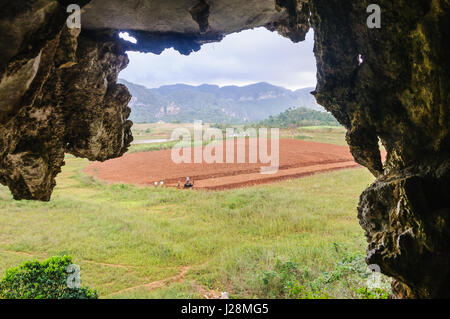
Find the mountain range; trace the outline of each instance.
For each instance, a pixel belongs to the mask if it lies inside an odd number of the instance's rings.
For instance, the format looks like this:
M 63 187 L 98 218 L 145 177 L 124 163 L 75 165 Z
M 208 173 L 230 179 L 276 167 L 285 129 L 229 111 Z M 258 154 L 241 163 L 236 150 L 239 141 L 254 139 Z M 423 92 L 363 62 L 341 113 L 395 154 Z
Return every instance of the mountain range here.
M 191 122 L 196 119 L 211 123 L 242 123 L 259 121 L 278 114 L 290 108 L 304 107 L 313 110 L 324 111 L 323 107 L 317 104 L 314 97 L 310 93 L 315 88 L 305 88 L 294 91 L 264 82 L 257 83 L 245 86 L 226 86 L 220 87 L 216 85 L 205 84 L 198 86 L 182 84 L 167 85 L 156 88 L 149 88 L 120 79 L 119 82 L 127 86 L 132 96 L 129 105 L 132 111 L 129 119 L 136 123 L 166 121 L 164 122 Z

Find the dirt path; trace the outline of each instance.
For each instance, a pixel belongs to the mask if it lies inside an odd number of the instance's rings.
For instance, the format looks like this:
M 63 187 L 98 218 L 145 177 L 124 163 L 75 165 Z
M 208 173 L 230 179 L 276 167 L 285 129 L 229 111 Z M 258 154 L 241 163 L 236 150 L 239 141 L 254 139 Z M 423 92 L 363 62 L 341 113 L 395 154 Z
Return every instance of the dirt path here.
M 107 296 L 108 297 L 120 294 L 129 291 L 140 288 L 145 288 L 149 290 L 152 290 L 165 287 L 167 285 L 178 282 L 178 283 L 183 282 L 186 274 L 190 269 L 190 268 L 191 267 L 187 266 L 186 267 L 182 267 L 179 274 L 163 279 L 139 285 L 126 288 L 113 293 Z
M 195 189 L 218 190 L 250 186 L 277 181 L 285 179 L 302 177 L 317 173 L 340 169 L 358 167 L 359 165 L 352 161 L 345 161 L 347 162 L 342 162 L 327 164 L 322 164 L 307 166 L 281 170 L 273 174 L 267 175 L 256 173 L 237 175 L 206 179 L 197 181 L 195 185 Z
M 153 290 L 163 288 L 173 283 L 182 283 L 185 279 L 187 273 L 191 268 L 190 266 L 180 267 L 173 266 L 175 267 L 160 267 L 160 269 L 178 269 L 181 271 L 179 273 L 173 276 L 159 280 L 126 288 L 113 293 L 104 297 L 109 297 L 113 296 L 129 291 L 140 288 L 144 288 L 149 290 Z M 221 297 L 221 293 L 214 290 L 208 289 L 198 284 L 194 283 L 196 290 L 207 299 L 217 299 Z M 145 266 L 133 266 L 129 265 L 117 264 L 98 262 L 90 260 L 82 259 L 80 263 L 89 263 L 103 266 L 123 268 L 128 270 L 133 269 L 137 269 Z M 37 258 L 47 258 L 47 254 L 39 252 L 26 252 L 6 250 L 0 250 L 0 253 L 4 253 L 16 255 L 32 257 Z M 205 264 L 195 267 L 200 267 L 206 264 Z
M 123 293 L 134 290 L 135 289 L 144 288 L 148 290 L 154 290 L 166 287 L 174 283 L 180 283 L 184 282 L 187 273 L 191 268 L 190 266 L 186 266 L 181 268 L 179 274 L 170 277 L 155 281 L 126 288 L 110 294 L 105 297 L 111 297 Z M 204 286 L 194 283 L 195 288 L 204 298 L 209 299 L 217 299 L 221 298 L 221 292 L 220 292 L 206 288 Z

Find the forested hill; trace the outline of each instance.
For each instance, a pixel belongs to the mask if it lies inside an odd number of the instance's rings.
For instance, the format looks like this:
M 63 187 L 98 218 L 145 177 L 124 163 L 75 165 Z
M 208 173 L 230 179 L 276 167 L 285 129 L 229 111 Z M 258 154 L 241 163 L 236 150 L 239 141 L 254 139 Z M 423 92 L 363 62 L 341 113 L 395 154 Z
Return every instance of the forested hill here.
M 132 95 L 132 99 L 129 105 L 132 110 L 130 118 L 133 122 L 153 122 L 162 121 L 171 122 L 175 121 L 190 122 L 197 120 L 214 123 L 241 123 L 256 122 L 278 114 L 291 107 L 303 107 L 315 110 L 324 110 L 321 106 L 316 103 L 315 99 L 310 93 L 315 88 L 307 88 L 294 91 L 262 82 L 241 87 L 235 86 L 226 86 L 222 87 L 207 84 L 196 86 L 181 84 L 169 85 L 151 89 L 121 79 L 120 82 L 126 85 Z
M 265 120 L 258 123 L 258 126 L 267 127 L 271 127 L 286 128 L 290 127 L 311 126 L 336 126 L 340 125 L 330 112 L 322 111 L 317 111 L 302 107 L 298 108 L 290 108 L 280 114 L 276 116 L 271 116 Z

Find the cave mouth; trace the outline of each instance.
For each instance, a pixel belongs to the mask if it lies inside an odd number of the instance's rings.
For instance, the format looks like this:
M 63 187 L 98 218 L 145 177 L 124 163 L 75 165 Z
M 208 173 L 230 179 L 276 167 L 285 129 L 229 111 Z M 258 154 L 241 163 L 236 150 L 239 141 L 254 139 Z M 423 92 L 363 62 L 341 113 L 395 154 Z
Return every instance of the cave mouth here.
M 131 97 L 125 86 L 117 83 L 118 75 L 129 63 L 125 51 L 136 51 L 160 53 L 170 46 L 185 55 L 198 50 L 203 44 L 220 41 L 226 34 L 262 26 L 297 42 L 302 41 L 310 27 L 315 31 L 314 51 L 317 61 L 317 86 L 314 94 L 319 104 L 324 106 L 347 129 L 346 140 L 356 161 L 369 169 L 378 179 L 361 194 L 357 214 L 368 241 L 367 262 L 379 265 L 382 272 L 395 278 L 393 293 L 398 298 L 450 298 L 450 240 L 449 165 L 450 143 L 449 109 L 450 73 L 448 31 L 450 27 L 450 10 L 448 1 L 402 1 L 378 0 L 382 18 L 380 28 L 368 28 L 368 1 L 318 0 L 184 0 L 162 1 L 82 0 L 79 5 L 83 8 L 82 31 L 66 28 L 67 0 L 11 1 L 3 3 L 0 18 L 0 98 L 0 182 L 9 187 L 15 199 L 50 200 L 56 177 L 64 164 L 64 153 L 92 160 L 103 161 L 123 155 L 132 140 L 129 102 Z M 136 44 L 118 40 L 117 30 L 124 30 L 137 39 Z M 388 152 L 385 166 L 381 161 L 378 137 Z
M 307 34 L 304 42 L 296 43 L 276 33 L 263 28 L 250 29 L 226 35 L 220 42 L 216 42 L 203 44 L 200 50 L 184 55 L 172 48 L 168 48 L 158 54 L 127 51 L 130 62 L 126 68 L 119 73 L 119 82 L 126 84 L 140 85 L 150 89 L 157 89 L 163 86 L 177 85 L 202 86 L 206 89 L 209 85 L 212 89 L 240 87 L 252 85 L 268 85 L 267 93 L 282 94 L 278 92 L 270 91 L 271 87 L 276 90 L 282 88 L 285 94 L 292 94 L 298 90 L 308 88 L 310 92 L 314 91 L 317 83 L 316 74 L 316 63 L 313 51 L 314 41 L 314 35 L 311 29 Z M 289 106 L 284 105 L 279 107 L 273 104 L 273 112 L 265 105 L 267 116 L 277 115 L 289 107 L 312 107 L 317 110 L 325 110 L 315 103 L 315 98 L 311 95 L 307 105 L 300 105 L 305 102 L 292 102 Z M 134 122 L 143 122 L 143 119 L 136 115 L 134 106 L 137 97 L 132 97 L 130 119 Z M 138 40 L 126 32 L 120 32 L 119 37 L 127 42 L 139 45 Z M 188 118 L 190 123 L 194 120 L 202 120 L 206 123 L 209 119 L 201 118 L 201 113 L 198 118 Z M 248 116 L 244 119 L 240 119 L 242 123 L 250 121 Z M 230 120 L 234 122 L 240 122 L 238 117 Z M 260 117 L 255 118 L 249 117 L 254 120 L 264 120 Z M 265 99 L 270 97 L 260 96 L 255 98 Z M 144 120 L 153 121 L 147 115 Z M 211 119 L 216 122 L 223 122 L 219 120 Z
M 48 3 L 38 2 L 29 5 L 5 4 L 2 17 L 10 20 L 2 26 L 1 63 L 1 74 L 0 93 L 6 90 L 17 93 L 6 97 L 7 108 L 0 104 L 0 122 L 7 125 L 3 133 L 16 131 L 22 128 L 29 133 L 0 141 L 4 151 L 1 155 L 0 182 L 10 188 L 15 199 L 34 199 L 48 201 L 56 183 L 55 178 L 64 163 L 64 154 L 69 153 L 78 157 L 102 161 L 123 155 L 132 140 L 129 102 L 131 97 L 125 85 L 117 83 L 119 73 L 129 64 L 128 52 L 134 51 L 159 54 L 170 47 L 184 55 L 199 51 L 203 45 L 221 41 L 226 35 L 245 30 L 261 27 L 274 31 L 294 42 L 303 41 L 310 27 L 309 21 L 311 14 L 308 2 L 276 0 L 252 1 L 237 4 L 241 9 L 239 14 L 230 9 L 230 3 L 223 1 L 196 0 L 167 2 L 142 0 L 135 3 L 119 1 L 83 0 L 77 5 L 67 5 L 65 1 L 52 0 Z M 130 36 L 137 39 L 136 43 L 124 41 L 118 36 L 120 31 L 128 32 Z M 22 127 L 24 117 L 32 119 L 28 127 Z M 22 24 L 33 21 L 28 29 L 19 29 Z M 40 172 L 39 176 L 33 173 L 36 169 Z
M 131 95 L 131 100 L 128 105 L 131 109 L 130 118 L 133 123 L 139 123 L 141 128 L 146 124 L 158 122 L 163 126 L 167 123 L 185 124 L 182 128 L 190 127 L 197 121 L 204 122 L 206 131 L 208 126 L 222 129 L 221 139 L 226 139 L 231 136 L 249 135 L 259 137 L 259 125 L 264 129 L 284 130 L 284 139 L 295 139 L 299 136 L 293 127 L 307 126 L 306 121 L 311 126 L 330 125 L 340 129 L 339 123 L 321 106 L 317 104 L 313 95 L 317 82 L 316 60 L 313 52 L 314 44 L 314 33 L 312 29 L 306 34 L 304 42 L 296 43 L 287 38 L 265 28 L 257 28 L 229 34 L 219 42 L 203 44 L 200 50 L 185 55 L 172 48 L 156 53 L 128 51 L 129 64 L 119 75 L 119 82 L 127 87 Z M 340 149 L 341 153 L 330 151 L 329 155 L 324 144 L 309 164 L 323 162 L 323 156 L 328 156 L 329 163 L 345 162 L 348 167 L 355 165 L 347 150 Z M 284 123 L 275 124 L 259 124 L 271 118 L 287 114 L 296 115 L 294 109 L 301 109 L 306 118 L 301 122 L 289 124 L 291 130 L 287 136 L 288 125 Z M 155 140 L 171 141 L 179 139 L 170 135 L 166 136 L 145 137 L 144 133 L 134 125 L 132 134 L 136 139 L 132 144 L 142 145 Z M 129 43 L 139 45 L 139 41 L 127 31 L 120 31 L 118 37 Z M 226 160 L 227 156 L 223 153 L 215 164 L 234 163 L 238 160 Z M 282 160 L 292 167 L 305 163 L 292 159 Z M 255 161 L 261 160 L 261 154 L 249 148 L 244 153 L 258 153 Z M 291 143 L 309 153 L 308 145 Z M 151 186 L 156 181 L 154 175 L 147 171 Z M 319 113 L 326 114 L 328 122 L 320 118 Z M 134 179 L 136 183 L 143 184 L 145 179 Z M 254 183 L 267 183 L 263 177 Z M 203 187 L 212 188 L 211 184 L 204 183 Z M 310 137 L 310 143 L 318 140 Z M 258 133 L 252 131 L 256 125 Z M 250 164 L 250 159 L 246 159 L 245 163 Z M 225 132 L 229 128 L 233 133 Z M 275 155 L 280 160 L 279 152 Z M 284 152 L 283 157 L 290 157 Z M 309 156 L 303 153 L 302 158 Z M 121 165 L 126 166 L 126 160 Z M 247 170 L 253 171 L 253 166 Z M 227 185 L 222 187 L 233 188 Z

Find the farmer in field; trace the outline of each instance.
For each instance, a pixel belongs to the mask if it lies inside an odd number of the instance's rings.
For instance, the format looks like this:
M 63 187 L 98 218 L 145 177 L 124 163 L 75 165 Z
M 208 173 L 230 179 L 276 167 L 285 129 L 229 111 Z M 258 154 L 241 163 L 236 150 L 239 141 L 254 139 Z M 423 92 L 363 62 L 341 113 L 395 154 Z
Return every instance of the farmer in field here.
M 188 188 L 192 188 L 194 185 L 193 180 L 192 183 L 189 177 L 188 178 L 187 176 L 186 181 L 184 185 L 185 190 L 186 189 Z

